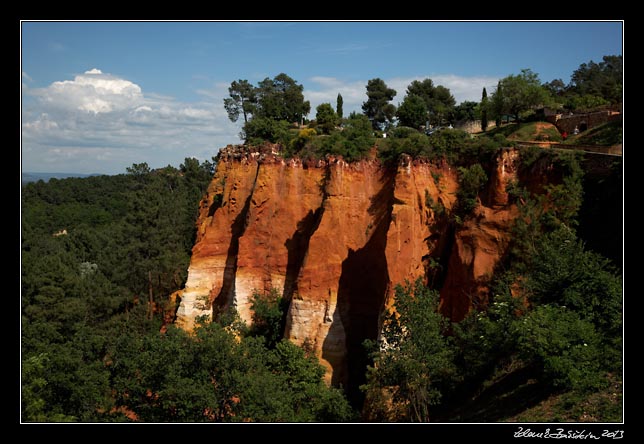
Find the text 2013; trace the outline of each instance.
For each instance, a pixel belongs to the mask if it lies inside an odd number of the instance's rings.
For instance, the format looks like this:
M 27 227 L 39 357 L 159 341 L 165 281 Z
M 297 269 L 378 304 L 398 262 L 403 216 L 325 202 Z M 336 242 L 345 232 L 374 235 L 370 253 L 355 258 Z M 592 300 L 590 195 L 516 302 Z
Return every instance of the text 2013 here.
M 600 437 L 591 432 L 586 432 L 586 430 L 566 430 L 562 428 L 558 428 L 553 431 L 549 428 L 542 432 L 533 431 L 529 428 L 518 427 L 520 428 L 514 434 L 514 438 L 535 438 L 558 439 L 599 439 L 603 438 L 612 439 L 623 439 L 624 430 L 616 430 L 612 431 L 604 429 Z
M 622 439 L 624 434 L 624 430 L 613 430 L 615 431 L 604 430 L 601 436 L 606 438 L 617 439 Z

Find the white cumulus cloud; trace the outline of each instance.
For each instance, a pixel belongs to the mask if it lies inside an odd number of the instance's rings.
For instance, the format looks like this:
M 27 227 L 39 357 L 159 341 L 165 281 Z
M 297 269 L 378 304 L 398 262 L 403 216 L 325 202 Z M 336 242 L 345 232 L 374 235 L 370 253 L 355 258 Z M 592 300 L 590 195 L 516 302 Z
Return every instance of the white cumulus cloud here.
M 184 103 L 170 97 L 144 92 L 141 86 L 125 78 L 106 73 L 97 68 L 92 68 L 70 80 L 58 80 L 43 88 L 30 88 L 23 84 L 22 134 L 22 158 L 24 171 L 56 171 L 86 173 L 120 173 L 133 163 L 148 162 L 152 168 L 171 164 L 177 166 L 190 154 L 204 160 L 216 155 L 219 148 L 229 143 L 239 143 L 239 128 L 228 120 L 222 105 L 223 93 L 217 88 L 200 102 Z
M 99 70 L 94 68 L 80 75 L 75 76 L 74 80 L 56 81 L 46 88 L 37 89 L 32 92 L 50 106 L 63 109 L 84 111 L 96 114 L 125 109 L 139 104 L 143 98 L 141 87 L 127 80 L 103 73 Z

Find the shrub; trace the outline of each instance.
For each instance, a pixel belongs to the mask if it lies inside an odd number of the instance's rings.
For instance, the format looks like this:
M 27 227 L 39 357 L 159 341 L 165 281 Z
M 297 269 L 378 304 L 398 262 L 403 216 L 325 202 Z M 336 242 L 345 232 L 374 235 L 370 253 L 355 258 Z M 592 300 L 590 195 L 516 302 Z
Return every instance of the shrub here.
M 512 331 L 518 338 L 518 348 L 520 356 L 525 360 L 535 362 L 542 368 L 543 374 L 555 387 L 588 389 L 601 387 L 603 380 L 600 370 L 601 354 L 600 339 L 592 323 L 580 318 L 576 312 L 570 310 L 565 307 L 545 305 L 537 307 L 527 315 L 515 321 Z
M 292 139 L 288 145 L 288 150 L 284 152 L 285 157 L 291 157 L 292 155 L 300 153 L 304 148 L 317 134 L 316 130 L 312 128 L 305 128 L 300 130 L 299 130 L 296 137 Z
M 468 168 L 463 167 L 459 167 L 459 189 L 457 194 L 459 201 L 459 211 L 463 216 L 469 213 L 473 210 L 477 203 L 476 199 L 479 192 L 486 183 L 488 178 L 482 166 L 477 163 Z
M 267 294 L 262 294 L 256 290 L 253 293 L 251 299 L 251 307 L 253 311 L 252 318 L 253 323 L 250 329 L 250 335 L 264 337 L 269 348 L 274 348 L 277 343 L 281 340 L 283 334 L 286 309 L 288 305 L 280 295 L 277 289 L 272 288 Z
M 405 138 L 409 137 L 414 134 L 419 134 L 419 131 L 413 128 L 404 126 L 400 126 L 393 129 L 393 130 L 389 132 L 390 137 L 395 138 Z
M 254 145 L 259 145 L 266 141 L 277 143 L 282 143 L 287 147 L 291 137 L 290 132 L 290 126 L 288 122 L 283 120 L 278 121 L 268 118 L 261 118 L 257 117 L 246 122 L 240 135 L 245 140 L 247 144 Z

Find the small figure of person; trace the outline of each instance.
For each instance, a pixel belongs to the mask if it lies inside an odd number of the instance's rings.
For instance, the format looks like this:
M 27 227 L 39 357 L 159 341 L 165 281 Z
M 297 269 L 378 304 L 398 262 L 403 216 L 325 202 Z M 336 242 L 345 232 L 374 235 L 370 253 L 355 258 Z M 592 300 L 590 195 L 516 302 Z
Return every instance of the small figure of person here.
M 565 131 L 562 133 L 562 137 L 564 141 L 566 140 L 568 135 L 566 131 Z
M 579 130 L 577 126 L 576 125 L 573 132 L 575 135 L 579 134 Z

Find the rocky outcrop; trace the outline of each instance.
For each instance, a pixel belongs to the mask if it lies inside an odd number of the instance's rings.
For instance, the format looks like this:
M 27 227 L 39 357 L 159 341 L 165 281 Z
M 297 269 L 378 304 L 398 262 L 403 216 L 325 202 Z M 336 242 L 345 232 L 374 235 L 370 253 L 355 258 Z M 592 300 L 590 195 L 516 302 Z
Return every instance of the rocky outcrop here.
M 303 243 L 322 201 L 321 187 L 325 172 L 324 167 L 307 166 L 296 160 L 287 161 L 276 155 L 275 147 L 267 146 L 258 151 L 249 152 L 239 147 L 229 147 L 223 150 L 212 182 L 201 204 L 196 245 L 193 249 L 188 278 L 177 315 L 177 324 L 190 330 L 198 316 L 211 316 L 213 310 L 220 310 L 231 306 L 235 307 L 244 321 L 251 322 L 250 299 L 254 291 L 265 292 L 275 287 L 280 293 L 292 291 L 306 247 Z
M 230 146 L 222 150 L 213 180 L 201 204 L 197 238 L 175 323 L 190 330 L 199 316 L 209 316 L 227 307 L 235 307 L 244 321 L 251 322 L 250 302 L 253 292 L 265 293 L 274 288 L 290 303 L 286 320 L 285 337 L 313 352 L 327 369 L 327 382 L 345 386 L 358 397 L 367 359 L 362 345 L 364 340 L 377 338 L 384 309 L 392 305 L 395 285 L 420 278 L 441 292 L 441 310 L 457 321 L 473 306 L 485 301 L 488 278 L 508 244 L 510 225 L 517 212 L 508 202 L 505 186 L 516 177 L 516 152 L 502 151 L 474 216 L 457 226 L 450 215 L 456 204 L 457 172 L 446 163 L 429 163 L 402 156 L 397 166 L 384 166 L 376 158 L 350 163 L 334 157 L 310 163 L 280 157 L 275 146 L 268 145 L 254 150 Z
M 472 216 L 465 219 L 455 231 L 444 283 L 440 289 L 441 299 L 440 310 L 447 317 L 456 322 L 461 321 L 473 307 L 484 309 L 488 301 L 488 285 L 496 266 L 506 251 L 510 240 L 510 231 L 513 221 L 519 215 L 515 205 L 510 205 L 506 188 L 509 184 L 518 180 L 519 154 L 517 150 L 501 150 L 490 175 L 486 189 L 481 193 L 483 197 L 475 208 Z

